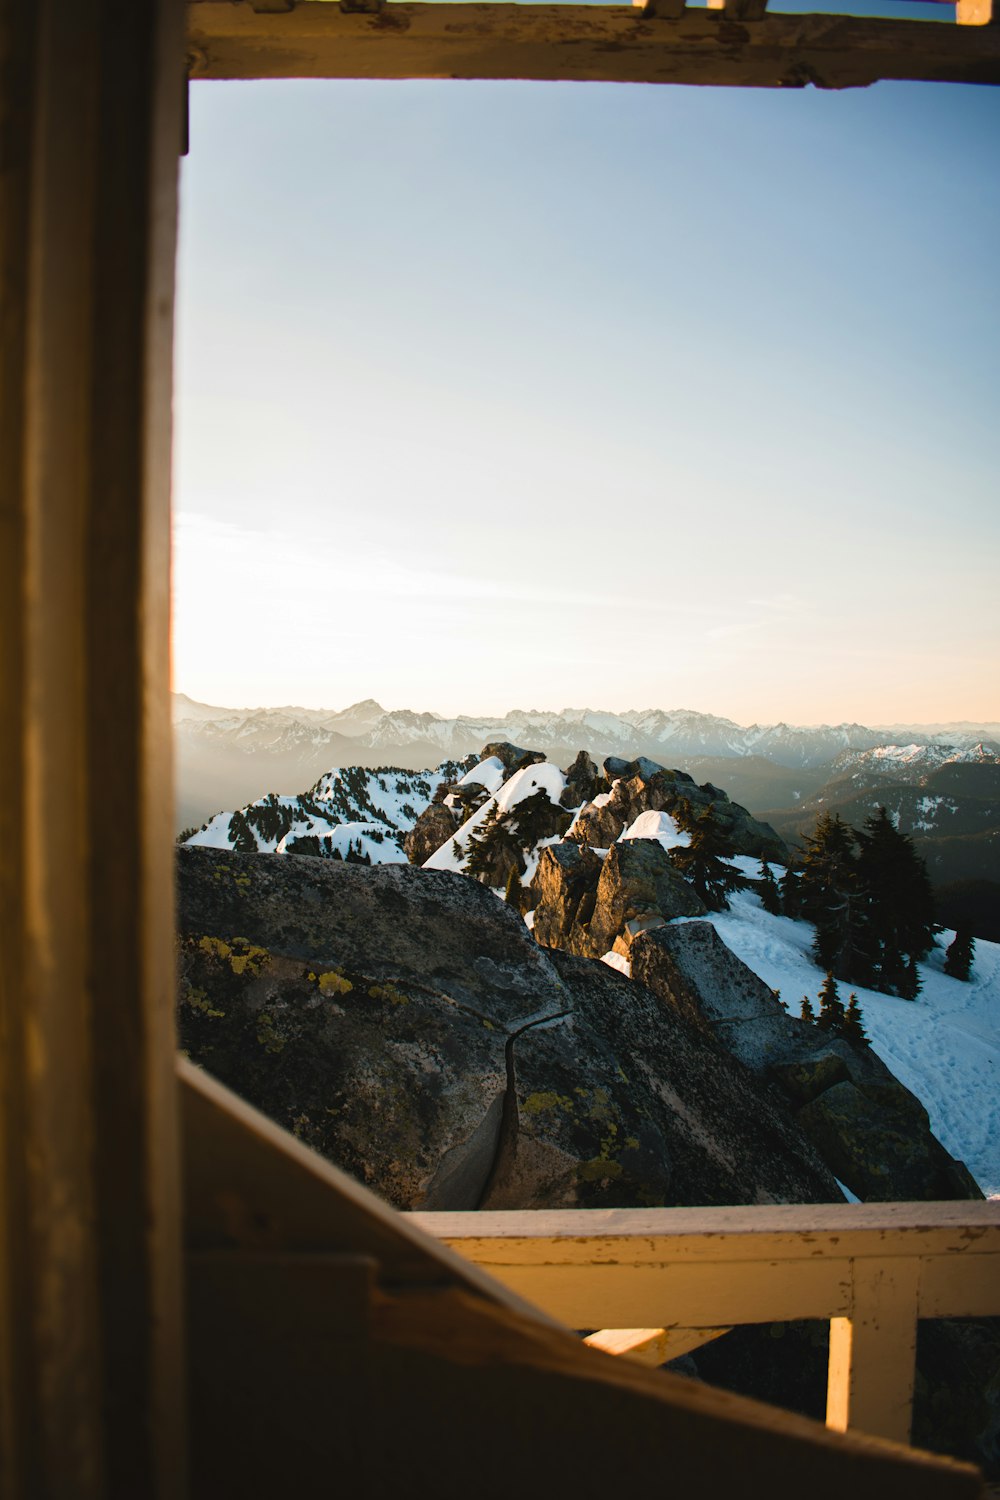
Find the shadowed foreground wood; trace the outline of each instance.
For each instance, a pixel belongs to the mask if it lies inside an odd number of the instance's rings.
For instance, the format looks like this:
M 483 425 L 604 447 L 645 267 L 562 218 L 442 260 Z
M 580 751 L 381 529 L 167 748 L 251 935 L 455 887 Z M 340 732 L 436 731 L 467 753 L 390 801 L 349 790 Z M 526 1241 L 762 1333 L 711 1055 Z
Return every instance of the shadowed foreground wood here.
M 752 86 L 841 88 L 868 85 L 882 78 L 1000 84 L 1000 27 L 823 15 L 769 15 L 746 23 L 716 9 L 689 9 L 675 19 L 648 18 L 635 7 L 488 3 L 389 3 L 370 13 L 319 0 L 302 0 L 292 11 L 260 14 L 245 0 L 194 0 L 188 11 L 189 56 L 193 78 L 425 78 L 562 80 Z
M 0 1495 L 45 1500 L 177 1500 L 183 1492 L 179 1184 L 174 1076 L 171 767 L 169 700 L 170 398 L 177 153 L 183 68 L 183 14 L 173 0 L 29 0 L 0 2 L 0 845 Z M 59 806 L 58 835 L 45 825 Z
M 812 1500 L 972 1497 L 981 1493 L 977 1470 L 873 1439 L 838 1434 L 794 1415 L 590 1349 L 311 1153 L 201 1072 L 181 1062 L 186 1156 L 190 1168 L 187 1212 L 192 1470 L 196 1497 L 295 1495 L 297 1500 L 338 1491 L 359 1496 L 430 1494 L 453 1497 L 615 1493 L 669 1476 L 677 1493 L 754 1497 L 810 1496 Z
M 918 1318 L 994 1316 L 1000 1312 L 1000 1206 L 986 1202 L 784 1205 L 721 1208 L 413 1214 L 408 1217 L 509 1287 L 572 1327 L 602 1329 L 591 1341 L 612 1354 L 645 1347 L 655 1356 L 659 1326 L 666 1359 L 704 1343 L 730 1325 L 821 1318 L 831 1323 L 827 1424 L 837 1430 L 856 1429 L 906 1443 L 910 1436 Z

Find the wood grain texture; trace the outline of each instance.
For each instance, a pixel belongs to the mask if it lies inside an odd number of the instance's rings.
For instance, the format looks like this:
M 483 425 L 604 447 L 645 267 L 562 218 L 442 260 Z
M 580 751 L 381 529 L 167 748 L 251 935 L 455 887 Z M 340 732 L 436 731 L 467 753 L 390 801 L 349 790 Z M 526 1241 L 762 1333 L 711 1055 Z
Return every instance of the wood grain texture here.
M 2 387 L 0 775 L 4 848 L 0 933 L 4 957 L 0 996 L 0 1384 L 4 1388 L 0 1491 L 32 1497 L 174 1497 L 182 1491 L 179 1202 L 173 1053 L 171 777 L 168 695 L 170 402 L 177 147 L 183 66 L 183 14 L 174 0 L 125 7 L 116 0 L 5 2 L 0 10 L 4 146 L 0 168 Z
M 304 0 L 286 13 L 258 13 L 244 0 L 193 0 L 188 11 L 189 61 L 193 78 L 430 78 L 571 80 L 777 87 L 841 88 L 867 85 L 880 79 L 1000 83 L 1000 34 L 992 27 L 958 27 L 947 23 L 817 15 L 766 15 L 756 20 L 739 21 L 727 10 L 687 9 L 675 19 L 648 18 L 636 7 L 487 3 L 388 3 L 371 14 L 319 0 Z

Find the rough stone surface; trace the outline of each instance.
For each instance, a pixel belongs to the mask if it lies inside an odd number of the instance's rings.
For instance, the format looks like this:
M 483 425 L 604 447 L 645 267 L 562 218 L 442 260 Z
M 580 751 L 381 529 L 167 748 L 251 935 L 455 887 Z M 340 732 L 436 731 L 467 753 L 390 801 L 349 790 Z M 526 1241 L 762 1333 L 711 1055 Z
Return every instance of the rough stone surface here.
M 834 1182 L 774 1094 L 647 990 L 602 966 L 539 948 L 515 913 L 484 888 L 462 876 L 401 866 L 361 866 L 185 847 L 179 851 L 179 1020 L 182 1044 L 192 1057 L 283 1125 L 401 1207 L 450 1208 L 832 1200 L 838 1196 Z
M 790 1019 L 771 989 L 726 946 L 711 922 L 674 923 L 636 936 L 631 949 L 632 974 L 672 1004 L 691 1022 L 708 1028 L 744 1063 L 757 1069 L 776 1057 L 785 1057 Z
M 499 1208 L 836 1201 L 840 1196 L 833 1179 L 790 1124 L 783 1107 L 742 1067 L 678 1016 L 667 1013 L 651 992 L 604 965 L 564 953 L 551 956 L 574 1001 L 571 1015 L 521 1031 L 512 1048 L 516 1125 L 506 1136 L 485 1206 Z
M 546 757 L 543 752 L 528 750 L 506 741 L 491 742 L 483 747 L 478 758 L 483 761 L 493 756 L 500 759 L 504 766 L 508 776 L 516 770 L 528 765 L 545 761 Z
M 590 953 L 597 958 L 609 951 L 630 920 L 653 914 L 669 919 L 681 916 L 699 916 L 705 913 L 704 904 L 693 888 L 675 869 L 667 852 L 657 840 L 636 840 L 613 845 L 604 861 L 597 887 L 594 911 L 589 924 Z
M 586 751 L 581 750 L 571 765 L 566 771 L 566 785 L 560 799 L 561 806 L 574 809 L 591 800 L 602 790 L 608 790 L 610 785 L 598 769 L 597 765 Z
M 404 838 L 403 846 L 407 859 L 411 864 L 420 865 L 455 833 L 460 824 L 458 815 L 442 803 L 432 803 L 420 815 Z
M 746 809 L 730 800 L 725 792 L 709 784 L 700 787 L 683 771 L 666 769 L 643 757 L 626 763 L 613 757 L 604 762 L 606 775 L 614 782 L 609 800 L 600 807 L 586 806 L 581 812 L 570 837 L 598 848 L 608 848 L 641 813 L 649 810 L 673 812 L 681 801 L 688 801 L 696 813 L 711 804 L 717 822 L 733 843 L 735 854 L 787 863 L 789 856 L 787 846 L 771 826 L 752 817 Z
M 614 845 L 603 859 L 587 846 L 567 841 L 544 850 L 531 887 L 536 900 L 534 933 L 538 942 L 548 947 L 560 947 L 582 956 L 599 958 L 622 942 L 627 950 L 635 931 L 654 922 L 676 917 L 703 915 L 706 909 L 695 891 L 674 868 L 665 849 L 655 840 L 632 840 Z
M 574 933 L 577 928 L 585 929 L 593 910 L 602 864 L 600 858 L 589 849 L 566 841 L 543 849 L 530 889 L 534 902 L 534 937 L 544 947 L 568 949 L 575 952 Z
M 864 1201 L 957 1199 L 983 1196 L 963 1164 L 954 1160 L 932 1135 L 926 1110 L 871 1050 L 788 1015 L 769 987 L 727 948 L 710 922 L 672 924 L 636 935 L 630 950 L 633 975 L 693 1024 L 699 1025 L 748 1067 L 780 1088 L 799 1123 L 835 1176 Z
M 926 1112 L 902 1086 L 864 1089 L 846 1078 L 820 1093 L 797 1113 L 798 1121 L 836 1177 L 866 1201 L 926 1200 L 935 1201 L 973 1196 L 968 1191 L 969 1180 L 962 1165 L 954 1161 L 929 1130 Z

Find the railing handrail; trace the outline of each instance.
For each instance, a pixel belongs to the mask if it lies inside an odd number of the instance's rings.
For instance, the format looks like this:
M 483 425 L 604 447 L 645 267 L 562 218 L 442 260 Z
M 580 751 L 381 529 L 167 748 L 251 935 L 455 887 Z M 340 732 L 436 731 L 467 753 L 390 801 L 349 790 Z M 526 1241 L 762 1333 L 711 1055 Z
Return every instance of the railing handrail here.
M 812 1318 L 831 1321 L 827 1423 L 841 1431 L 850 1428 L 909 1442 L 917 1320 L 921 1317 L 979 1317 L 1000 1314 L 1000 1202 L 953 1202 L 586 1210 L 534 1210 L 411 1214 L 412 1221 L 571 1328 L 634 1329 L 649 1334 L 666 1330 L 671 1356 L 709 1340 L 719 1330 L 740 1324 Z

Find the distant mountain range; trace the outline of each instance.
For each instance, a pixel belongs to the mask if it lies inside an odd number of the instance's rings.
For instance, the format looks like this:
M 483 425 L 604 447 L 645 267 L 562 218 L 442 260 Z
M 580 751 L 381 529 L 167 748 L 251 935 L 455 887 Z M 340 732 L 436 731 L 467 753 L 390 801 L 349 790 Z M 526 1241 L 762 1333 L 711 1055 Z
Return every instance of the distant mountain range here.
M 609 753 L 630 759 L 640 755 L 721 783 L 749 807 L 782 807 L 802 801 L 819 791 L 841 753 L 873 751 L 902 738 L 916 746 L 947 747 L 947 757 L 982 744 L 987 754 L 1000 753 L 1000 723 L 893 727 L 892 731 L 855 724 L 803 727 L 784 724 L 741 726 L 728 719 L 687 710 L 644 709 L 620 714 L 587 709 L 565 709 L 559 712 L 514 710 L 499 718 L 443 717 L 428 712 L 388 711 L 371 698 L 338 711 L 291 706 L 234 710 L 206 705 L 176 693 L 173 706 L 176 737 L 178 827 L 199 824 L 220 808 L 231 808 L 269 792 L 294 794 L 337 765 L 396 766 L 417 770 L 469 756 L 490 740 L 507 740 L 534 747 L 562 763 L 583 748 L 600 760 Z

